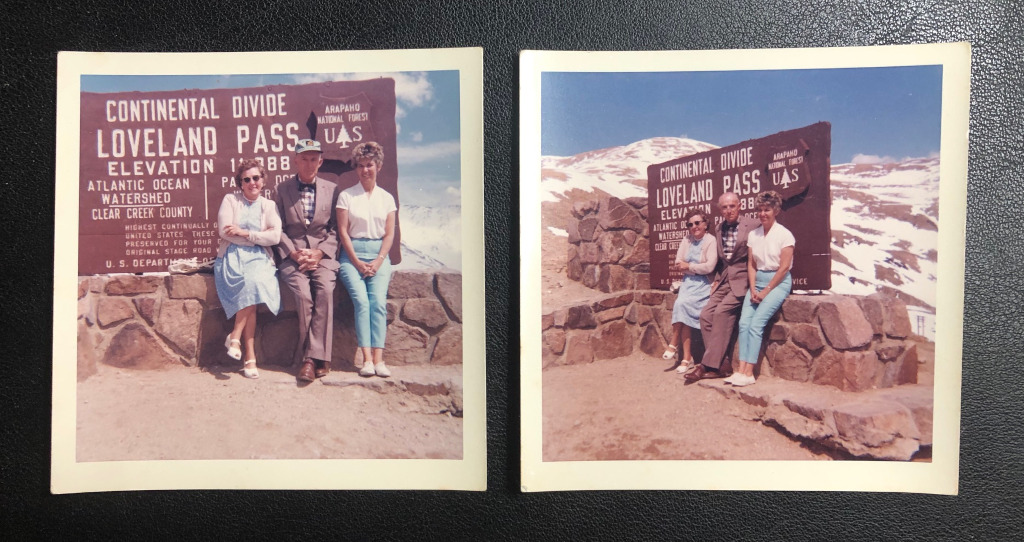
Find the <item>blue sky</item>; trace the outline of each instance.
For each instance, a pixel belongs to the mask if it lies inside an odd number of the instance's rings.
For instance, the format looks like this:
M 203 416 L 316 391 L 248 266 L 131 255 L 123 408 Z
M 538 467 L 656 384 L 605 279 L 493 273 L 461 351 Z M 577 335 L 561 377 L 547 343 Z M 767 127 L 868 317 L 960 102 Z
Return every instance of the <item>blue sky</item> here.
M 822 121 L 832 123 L 832 163 L 867 162 L 880 158 L 924 157 L 939 152 L 941 109 L 941 65 L 874 68 L 698 72 L 592 73 L 546 72 L 542 74 L 542 155 L 566 156 L 597 149 L 629 144 L 643 139 L 662 136 L 685 137 L 723 146 Z
M 317 74 L 197 75 L 125 76 L 93 75 L 81 76 L 82 92 L 107 92 L 258 87 L 275 84 L 300 84 L 336 80 L 359 80 L 382 76 L 394 78 L 396 82 L 398 143 L 397 157 L 403 205 L 441 206 L 460 204 L 460 166 L 459 71 Z

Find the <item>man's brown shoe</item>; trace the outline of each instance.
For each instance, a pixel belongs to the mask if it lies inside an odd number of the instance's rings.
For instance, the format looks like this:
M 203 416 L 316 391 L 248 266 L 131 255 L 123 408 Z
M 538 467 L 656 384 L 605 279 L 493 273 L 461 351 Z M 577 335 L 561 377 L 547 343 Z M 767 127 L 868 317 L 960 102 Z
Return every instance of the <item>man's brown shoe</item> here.
M 331 368 L 330 361 L 322 360 L 316 360 L 316 365 L 315 376 L 318 378 L 322 378 L 326 376 L 330 373 Z
M 723 378 L 725 375 L 716 370 L 710 369 L 703 365 L 697 365 L 697 368 L 683 376 L 688 381 L 694 382 L 705 379 L 712 379 Z
M 314 361 L 310 358 L 305 358 L 299 371 L 297 377 L 298 380 L 308 382 L 312 382 L 315 380 L 314 365 Z

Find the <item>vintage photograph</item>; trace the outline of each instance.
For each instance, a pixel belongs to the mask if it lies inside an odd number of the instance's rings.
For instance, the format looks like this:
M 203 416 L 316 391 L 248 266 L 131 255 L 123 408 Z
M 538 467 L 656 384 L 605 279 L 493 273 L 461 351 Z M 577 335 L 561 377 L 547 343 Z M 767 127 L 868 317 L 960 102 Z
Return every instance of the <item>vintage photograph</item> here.
M 482 217 L 481 50 L 457 49 L 438 55 L 424 51 L 231 54 L 227 55 L 68 53 L 60 57 L 58 180 L 58 255 L 56 279 L 75 280 L 76 295 L 55 294 L 54 487 L 69 490 L 217 487 L 431 488 L 484 489 L 483 317 Z M 171 464 L 187 474 L 165 483 L 139 479 L 97 487 L 57 475 L 85 470 L 128 472 L 148 464 Z M 366 476 L 362 462 L 388 460 L 389 475 Z M 278 481 L 262 468 L 268 462 L 284 473 L 297 468 L 302 476 Z M 246 462 L 242 468 L 215 469 L 226 460 Z M 297 466 L 312 459 L 317 471 Z
M 848 482 L 785 476 L 815 463 L 911 472 L 898 465 L 927 465 L 946 476 L 928 486 L 909 482 L 892 490 L 955 492 L 966 169 L 967 46 L 939 45 L 907 48 L 673 53 L 526 53 L 523 60 L 522 152 L 523 350 L 523 388 L 524 486 L 534 490 L 599 488 L 864 489 L 891 487 L 893 479 L 855 477 Z M 575 477 L 619 467 L 596 479 Z

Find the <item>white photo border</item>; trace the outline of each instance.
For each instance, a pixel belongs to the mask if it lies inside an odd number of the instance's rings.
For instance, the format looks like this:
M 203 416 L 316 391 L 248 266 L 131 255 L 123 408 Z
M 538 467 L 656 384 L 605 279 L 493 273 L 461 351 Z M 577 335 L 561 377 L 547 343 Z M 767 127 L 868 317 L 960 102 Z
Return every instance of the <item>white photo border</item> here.
M 834 48 L 743 50 L 626 52 L 577 52 L 523 51 L 520 60 L 520 222 L 521 438 L 521 489 L 526 492 L 568 490 L 667 489 L 861 491 L 954 494 L 958 492 L 959 446 L 965 262 L 965 240 L 970 67 L 970 45 L 966 43 Z M 942 114 L 941 118 L 937 301 L 936 305 L 933 456 L 930 462 L 842 461 L 542 461 L 542 370 L 540 248 L 541 73 L 546 72 L 646 72 L 857 68 L 942 65 Z
M 483 56 L 482 48 L 455 48 L 367 51 L 256 52 L 214 53 L 144 53 L 62 52 L 58 54 L 56 179 L 54 261 L 51 490 L 54 494 L 122 490 L 211 489 L 437 489 L 479 491 L 486 490 L 485 330 L 483 236 Z M 77 266 L 67 264 L 68 255 L 78 255 L 80 94 L 82 75 L 200 75 L 392 72 L 458 70 L 460 94 L 463 353 L 463 451 L 461 460 L 403 459 L 210 460 L 76 462 L 76 310 Z

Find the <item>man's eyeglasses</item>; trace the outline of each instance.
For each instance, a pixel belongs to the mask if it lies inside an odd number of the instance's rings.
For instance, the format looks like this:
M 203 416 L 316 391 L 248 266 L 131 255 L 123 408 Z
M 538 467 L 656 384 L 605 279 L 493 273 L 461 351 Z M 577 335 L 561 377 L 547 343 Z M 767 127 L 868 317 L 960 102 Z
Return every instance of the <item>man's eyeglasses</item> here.
M 243 183 L 247 183 L 252 182 L 254 183 L 259 181 L 262 177 L 259 175 L 255 175 L 251 177 L 243 177 L 242 179 Z
M 685 224 L 687 228 L 697 225 L 699 225 L 703 223 L 703 221 L 701 220 L 696 220 L 692 222 L 686 222 Z

